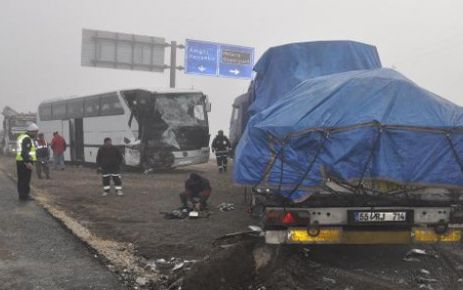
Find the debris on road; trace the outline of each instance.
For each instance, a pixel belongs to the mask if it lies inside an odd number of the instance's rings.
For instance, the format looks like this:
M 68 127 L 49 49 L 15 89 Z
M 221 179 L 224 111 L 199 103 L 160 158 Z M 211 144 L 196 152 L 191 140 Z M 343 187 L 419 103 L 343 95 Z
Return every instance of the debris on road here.
M 429 271 L 425 269 L 421 269 L 420 272 L 422 274 L 426 275 L 430 275 L 430 271 Z
M 221 203 L 217 206 L 218 209 L 223 212 L 235 210 L 235 205 L 232 203 L 227 203 L 223 202 Z
M 175 209 L 170 212 L 161 212 L 161 214 L 163 214 L 165 219 L 183 219 L 190 218 L 194 219 L 199 218 L 208 218 L 211 214 L 208 210 L 202 211 L 196 211 L 190 208 L 178 208 L 180 209 Z
M 301 250 L 303 254 L 305 257 L 309 257 L 310 249 L 308 248 L 302 248 L 302 250 Z
M 434 289 L 431 285 L 427 284 L 420 284 L 419 287 L 419 289 L 430 290 L 434 290 Z
M 248 228 L 256 234 L 258 234 L 258 236 L 263 237 L 264 237 L 265 234 L 262 228 L 258 226 L 254 225 L 249 225 Z
M 188 217 L 193 218 L 198 218 L 199 216 L 199 212 L 197 211 L 191 211 L 188 213 Z
M 417 258 L 411 257 L 404 257 L 403 260 L 405 262 L 421 262 L 421 260 Z
M 180 258 L 171 257 L 171 258 L 167 260 L 163 258 L 152 260 L 144 261 L 145 267 L 145 268 L 154 272 L 160 272 L 162 273 L 173 272 L 177 271 L 181 269 L 189 270 L 193 264 L 197 262 L 196 260 L 188 260 Z
M 165 219 L 184 219 L 188 217 L 190 210 L 186 209 L 175 209 L 170 212 L 161 212 L 161 214 L 163 214 Z
M 254 230 L 250 230 L 248 231 L 243 231 L 226 234 L 215 239 L 213 243 L 214 246 L 218 246 L 222 248 L 227 248 L 231 246 L 244 240 L 250 239 L 250 238 L 254 239 L 260 237 L 262 237 L 263 232 L 259 232 Z
M 254 225 L 249 225 L 248 227 L 251 231 L 258 232 L 263 232 L 263 229 L 261 227 Z
M 336 284 L 336 280 L 331 278 L 325 277 L 324 278 L 323 276 L 322 281 L 325 282 L 333 284 Z
M 422 256 L 429 256 L 434 258 L 438 258 L 438 255 L 425 251 L 427 250 L 420 249 L 416 249 L 416 248 L 408 251 L 405 256 L 407 257 Z
M 148 279 L 144 277 L 138 277 L 135 282 L 140 286 L 142 286 L 142 287 L 148 284 Z
M 427 252 L 426 251 L 421 249 L 415 249 L 417 248 L 413 249 L 412 249 L 408 251 L 406 255 L 408 256 L 413 255 L 427 255 Z
M 418 284 L 425 284 L 434 283 L 438 282 L 438 280 L 433 278 L 428 278 L 420 276 L 417 276 L 415 279 Z

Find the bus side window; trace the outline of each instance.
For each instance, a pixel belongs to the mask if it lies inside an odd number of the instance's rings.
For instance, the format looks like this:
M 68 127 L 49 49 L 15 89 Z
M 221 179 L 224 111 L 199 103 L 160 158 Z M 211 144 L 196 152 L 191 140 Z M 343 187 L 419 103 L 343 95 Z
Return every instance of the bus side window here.
M 82 118 L 84 114 L 84 104 L 83 99 L 71 99 L 73 100 L 69 100 L 67 104 L 67 117 L 70 118 Z
M 57 102 L 52 104 L 52 119 L 57 120 L 61 120 L 66 119 L 66 104 L 63 100 L 62 102 Z
M 52 120 L 52 109 L 51 104 L 43 104 L 39 106 L 39 114 L 40 120 L 45 121 Z
M 124 114 L 124 111 L 117 95 L 115 94 L 106 94 L 108 95 L 103 95 L 101 99 L 101 106 L 100 115 L 104 116 L 111 115 L 117 115 Z
M 93 96 L 95 97 L 90 97 L 85 99 L 84 106 L 84 113 L 85 117 L 94 117 L 99 115 L 100 107 L 100 98 L 97 96 Z

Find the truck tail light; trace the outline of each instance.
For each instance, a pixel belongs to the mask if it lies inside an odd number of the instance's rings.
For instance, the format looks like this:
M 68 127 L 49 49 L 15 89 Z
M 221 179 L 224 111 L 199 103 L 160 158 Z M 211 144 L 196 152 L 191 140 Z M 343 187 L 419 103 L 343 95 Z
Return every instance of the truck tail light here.
M 291 225 L 295 224 L 296 220 L 293 213 L 291 212 L 286 212 L 283 216 L 281 222 L 286 225 Z
M 265 211 L 265 222 L 267 225 L 284 226 L 294 226 L 296 225 L 301 226 L 305 226 L 310 224 L 310 213 L 303 211 L 290 211 L 282 209 L 273 209 Z

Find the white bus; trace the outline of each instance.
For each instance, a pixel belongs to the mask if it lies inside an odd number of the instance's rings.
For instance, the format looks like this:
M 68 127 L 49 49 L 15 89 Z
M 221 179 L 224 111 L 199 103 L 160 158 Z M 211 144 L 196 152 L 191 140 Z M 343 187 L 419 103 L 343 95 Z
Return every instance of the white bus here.
M 144 168 L 146 170 L 164 168 L 171 168 L 209 162 L 209 127 L 207 114 L 210 110 L 210 104 L 206 95 L 199 91 L 179 90 L 175 89 L 163 90 L 130 89 L 114 91 L 101 94 L 42 102 L 39 106 L 38 115 L 38 123 L 41 132 L 45 134 L 46 139 L 50 141 L 54 132 L 60 133 L 69 145 L 69 149 L 65 153 L 65 161 L 95 163 L 97 151 L 102 144 L 105 137 L 110 137 L 114 145 L 119 146 L 124 155 L 125 165 Z

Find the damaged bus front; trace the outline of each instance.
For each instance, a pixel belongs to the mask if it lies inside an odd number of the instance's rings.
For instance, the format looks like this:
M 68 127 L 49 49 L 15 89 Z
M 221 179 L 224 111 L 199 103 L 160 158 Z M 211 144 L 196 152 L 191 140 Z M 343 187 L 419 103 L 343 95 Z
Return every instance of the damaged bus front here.
M 210 104 L 206 96 L 200 92 L 177 92 L 173 91 L 157 92 L 142 90 L 127 90 L 120 93 L 130 111 L 128 124 L 133 134 L 133 139 L 124 138 L 126 164 L 130 166 L 141 166 L 146 170 L 158 168 L 170 168 L 209 162 L 209 127 L 207 114 L 210 110 Z

